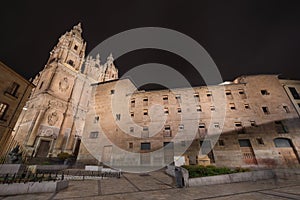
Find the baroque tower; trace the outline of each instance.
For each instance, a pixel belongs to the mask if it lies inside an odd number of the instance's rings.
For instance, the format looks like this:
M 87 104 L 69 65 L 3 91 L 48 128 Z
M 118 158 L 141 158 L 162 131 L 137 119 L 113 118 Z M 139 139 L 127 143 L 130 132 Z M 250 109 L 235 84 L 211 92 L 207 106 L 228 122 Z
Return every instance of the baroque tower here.
M 82 31 L 80 23 L 60 37 L 57 44 L 50 53 L 49 58 L 44 68 L 35 78 L 33 82 L 37 87 L 32 91 L 29 101 L 26 104 L 26 109 L 23 110 L 22 119 L 19 119 L 17 125 L 19 127 L 15 133 L 15 138 L 26 150 L 27 156 L 36 157 L 56 157 L 59 153 L 64 152 L 77 156 L 81 137 L 85 122 L 85 115 L 88 109 L 91 91 L 91 84 L 93 83 L 116 79 L 118 78 L 118 72 L 113 63 L 113 58 L 111 54 L 107 59 L 107 62 L 101 66 L 99 54 L 96 58 L 88 57 L 84 64 L 86 44 L 82 37 Z

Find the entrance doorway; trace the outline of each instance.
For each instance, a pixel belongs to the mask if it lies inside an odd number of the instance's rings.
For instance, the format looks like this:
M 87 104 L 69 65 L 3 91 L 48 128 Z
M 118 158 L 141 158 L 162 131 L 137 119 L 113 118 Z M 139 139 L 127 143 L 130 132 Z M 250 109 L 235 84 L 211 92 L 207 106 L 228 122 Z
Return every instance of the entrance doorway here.
M 240 147 L 242 154 L 244 163 L 248 165 L 257 165 L 257 161 L 251 144 L 249 139 L 240 139 L 239 142 Z
M 295 150 L 291 140 L 286 138 L 276 138 L 275 140 L 274 138 L 274 143 L 276 148 L 277 148 L 279 154 L 281 155 L 282 159 L 287 166 L 294 166 L 298 164 L 299 164 L 299 160 L 295 152 Z
M 45 140 L 41 140 L 40 143 L 39 148 L 38 146 L 38 150 L 36 156 L 37 157 L 47 157 L 50 147 L 50 141 Z

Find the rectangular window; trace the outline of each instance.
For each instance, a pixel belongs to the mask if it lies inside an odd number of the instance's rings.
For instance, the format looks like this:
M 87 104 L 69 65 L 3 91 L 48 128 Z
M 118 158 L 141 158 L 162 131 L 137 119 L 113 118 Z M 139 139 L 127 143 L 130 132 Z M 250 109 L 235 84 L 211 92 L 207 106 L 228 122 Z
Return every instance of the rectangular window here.
M 148 132 L 149 130 L 147 126 L 144 126 L 143 129 L 144 132 Z
M 148 106 L 148 98 L 144 98 L 143 101 L 143 106 Z
M 116 114 L 116 121 L 120 121 L 121 115 L 122 114 Z
M 177 102 L 177 103 L 181 103 L 181 96 L 180 95 L 176 95 L 175 98 Z
M 76 45 L 74 45 L 74 50 L 77 50 L 78 48 L 78 46 Z
M 131 102 L 131 106 L 132 108 L 135 107 L 135 99 L 132 99 Z
M 114 94 L 115 92 L 115 90 L 111 90 L 110 93 L 110 94 Z
M 8 104 L 2 103 L 0 103 L 0 120 L 3 120 L 8 109 Z
M 229 106 L 231 110 L 235 110 L 236 108 L 234 103 L 229 103 Z
M 134 112 L 130 112 L 130 116 L 133 117 L 134 117 Z
M 246 95 L 243 89 L 239 89 L 238 92 L 241 98 L 244 99 L 246 98 Z
M 215 122 L 214 124 L 214 128 L 220 128 L 220 127 L 219 123 Z
M 177 113 L 181 113 L 182 112 L 181 108 L 177 108 Z
M 163 136 L 166 137 L 171 137 L 171 127 L 168 125 L 167 124 L 164 128 L 164 131 Z
M 164 104 L 168 104 L 168 96 L 166 95 L 164 96 L 163 97 L 163 102 Z
M 199 123 L 199 129 L 205 129 L 205 123 Z
M 251 144 L 249 139 L 242 139 L 238 140 L 240 147 L 251 147 Z
M 68 64 L 74 67 L 74 61 L 72 60 L 68 60 L 67 64 Z
M 250 109 L 250 105 L 248 104 L 244 104 L 245 109 Z
M 199 105 L 198 104 L 196 108 L 197 112 L 202 112 L 201 106 Z
M 227 98 L 229 99 L 233 99 L 233 97 L 231 91 L 232 90 L 226 90 L 225 93 Z
M 166 106 L 164 109 L 164 114 L 167 115 L 169 114 L 169 110 Z
M 285 124 L 281 121 L 275 121 L 275 129 L 277 133 L 288 133 L 289 131 L 287 126 L 285 126 Z
M 194 99 L 196 103 L 200 101 L 199 93 L 194 93 Z
M 297 88 L 292 87 L 288 87 L 294 99 L 300 99 L 300 96 L 296 89 Z
M 289 106 L 283 106 L 283 110 L 284 109 L 286 113 L 290 113 L 290 111 L 288 107 Z
M 268 107 L 264 106 L 263 108 L 262 106 L 262 109 L 264 113 L 264 114 L 268 115 L 266 114 L 270 114 Z
M 141 143 L 141 150 L 150 150 L 151 148 L 151 143 L 147 142 L 143 143 Z
M 235 130 L 236 130 L 238 134 L 245 134 L 245 128 L 243 127 L 241 122 L 235 122 Z
M 131 142 L 129 142 L 129 149 L 132 149 L 133 147 L 133 143 Z
M 149 129 L 146 125 L 145 127 L 144 125 L 141 137 L 144 138 L 148 138 L 149 136 Z
M 257 125 L 255 121 L 250 121 L 251 126 L 256 127 L 257 127 Z
M 210 110 L 213 111 L 215 111 L 215 106 L 210 106 Z
M 94 123 L 98 123 L 99 121 L 99 116 L 95 116 L 94 121 Z
M 134 127 L 130 127 L 130 133 L 134 133 Z
M 98 136 L 99 132 L 97 131 L 92 131 L 94 132 L 90 132 L 90 138 L 98 138 Z
M 14 82 L 13 82 L 11 86 L 8 88 L 7 87 L 6 93 L 7 93 L 15 97 L 17 97 L 17 92 L 20 86 L 18 83 Z
M 207 91 L 206 94 L 207 97 L 212 97 L 212 92 L 211 91 Z
M 218 140 L 219 147 L 220 146 L 225 146 L 224 141 L 225 140 Z
M 143 115 L 146 116 L 148 115 L 148 110 L 146 109 L 143 110 Z
M 261 94 L 264 95 L 269 95 L 270 93 L 266 90 L 261 90 Z
M 184 130 L 184 125 L 183 124 L 179 124 L 178 127 L 179 130 Z
M 261 138 L 256 138 L 257 143 L 260 145 L 264 145 L 263 139 Z

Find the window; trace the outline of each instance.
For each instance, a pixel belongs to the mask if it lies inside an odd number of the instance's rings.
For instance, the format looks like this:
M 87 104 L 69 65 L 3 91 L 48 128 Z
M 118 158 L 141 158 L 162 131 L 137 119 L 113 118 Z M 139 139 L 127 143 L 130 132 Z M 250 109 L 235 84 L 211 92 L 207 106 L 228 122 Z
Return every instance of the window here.
M 114 94 L 115 92 L 115 90 L 111 90 L 110 93 L 110 94 Z
M 132 149 L 133 147 L 133 143 L 131 142 L 129 142 L 129 149 Z
M 260 145 L 264 145 L 263 139 L 261 138 L 256 138 L 257 143 Z
M 182 112 L 181 108 L 177 108 L 177 113 L 181 113 Z
M 251 144 L 249 139 L 242 139 L 238 140 L 240 147 L 251 147 Z
M 262 106 L 262 109 L 264 113 L 264 114 L 268 115 L 266 114 L 270 114 L 268 107 L 264 106 L 263 108 Z
M 238 134 L 244 134 L 245 132 L 245 131 L 244 127 L 243 127 L 241 122 L 235 122 L 235 130 L 236 130 Z
M 250 105 L 248 104 L 244 104 L 245 109 L 250 109 Z
M 200 101 L 199 94 L 200 93 L 194 93 L 194 98 L 196 103 Z
M 210 110 L 213 111 L 215 111 L 215 106 L 210 106 Z
M 68 60 L 68 62 L 67 63 L 72 66 L 74 66 L 74 61 L 72 60 Z
M 8 109 L 8 104 L 2 103 L 0 103 L 0 120 L 3 120 L 6 113 Z
M 165 107 L 164 110 L 164 114 L 167 115 L 169 114 L 169 111 L 167 107 Z
M 171 137 L 171 127 L 168 125 L 167 124 L 164 128 L 163 136 L 166 137 Z
M 251 126 L 256 127 L 257 127 L 257 125 L 255 121 L 250 121 Z
M 141 143 L 141 150 L 150 150 L 151 148 L 151 143 L 147 142 L 143 143 Z
M 261 94 L 264 95 L 269 95 L 270 93 L 266 90 L 261 90 Z
M 181 103 L 181 96 L 180 95 L 176 95 L 175 98 L 177 102 L 177 103 Z
M 202 110 L 200 105 L 196 105 L 198 106 L 196 108 L 197 112 L 201 112 Z
M 233 98 L 232 94 L 230 90 L 226 90 L 225 93 L 227 98 L 232 99 L 233 99 Z
M 214 128 L 220 128 L 220 127 L 219 123 L 215 122 L 214 124 Z
M 207 97 L 212 97 L 212 92 L 211 91 L 207 91 L 206 94 Z
M 282 121 L 275 121 L 275 129 L 277 133 L 288 133 L 289 131 L 287 125 L 286 127 Z
M 236 108 L 234 103 L 229 103 L 229 106 L 231 110 L 235 110 Z
M 148 115 L 148 110 L 146 109 L 143 110 L 143 115 L 146 116 Z
M 78 48 L 78 46 L 76 45 L 74 45 L 74 50 L 77 50 Z
M 183 124 L 179 124 L 178 127 L 179 130 L 183 130 L 184 129 L 184 125 Z
M 134 112 L 130 112 L 130 116 L 133 117 L 134 117 Z
M 238 92 L 241 98 L 244 99 L 246 98 L 246 95 L 243 89 L 239 89 Z
M 90 138 L 98 138 L 98 136 L 99 132 L 97 131 L 92 131 L 94 132 L 90 132 Z
M 298 107 L 300 108 L 300 103 L 298 103 Z
M 300 96 L 296 89 L 297 88 L 292 87 L 288 87 L 294 99 L 300 99 Z
M 148 98 L 144 98 L 143 101 L 143 106 L 148 106 Z
M 20 85 L 15 82 L 13 82 L 11 86 L 6 90 L 6 94 L 7 93 L 15 97 L 17 97 L 17 90 L 19 89 Z
M 166 96 L 163 96 L 163 102 L 164 104 L 168 104 L 168 96 L 164 95 Z
M 135 107 L 135 99 L 131 99 L 131 106 L 132 108 Z
M 225 140 L 218 140 L 219 147 L 220 146 L 225 146 L 224 141 Z
M 130 133 L 134 133 L 134 127 L 130 127 Z
M 185 141 L 181 141 L 181 145 L 182 147 L 186 146 L 186 142 Z
M 205 123 L 199 123 L 199 129 L 205 129 Z
M 116 119 L 118 122 L 119 120 L 120 122 L 121 114 L 116 114 Z
M 148 132 L 149 130 L 147 126 L 144 126 L 143 129 L 144 132 Z
M 94 121 L 94 123 L 98 123 L 99 121 L 99 116 L 95 116 Z
M 286 113 L 290 113 L 290 111 L 288 107 L 289 106 L 283 106 L 283 110 L 284 109 Z

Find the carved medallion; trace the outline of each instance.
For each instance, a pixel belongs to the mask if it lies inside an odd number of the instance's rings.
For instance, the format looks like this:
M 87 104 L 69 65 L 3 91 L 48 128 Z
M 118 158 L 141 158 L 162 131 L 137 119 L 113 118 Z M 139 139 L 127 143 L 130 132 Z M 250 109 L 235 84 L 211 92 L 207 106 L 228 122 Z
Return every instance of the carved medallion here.
M 65 92 L 69 87 L 68 79 L 69 78 L 65 77 L 59 82 L 59 87 L 60 91 Z
M 57 122 L 58 118 L 58 114 L 56 112 L 52 112 L 52 113 L 48 115 L 48 123 L 51 127 L 52 126 Z

